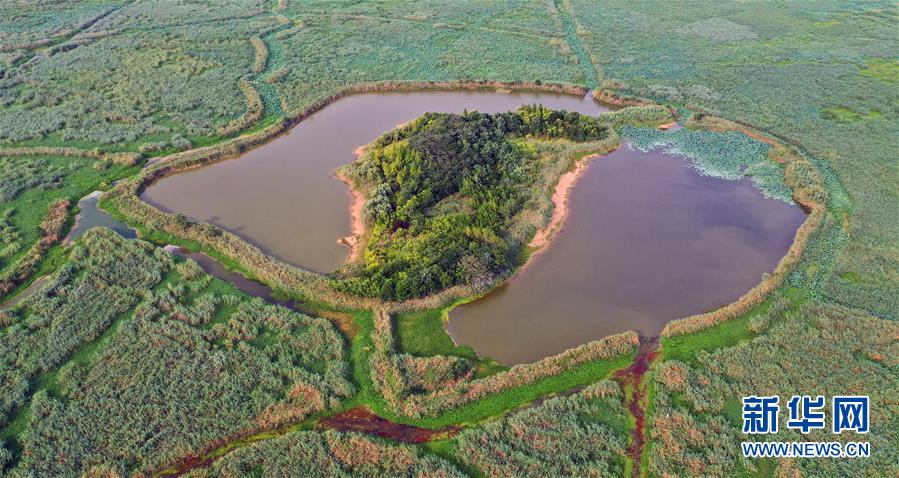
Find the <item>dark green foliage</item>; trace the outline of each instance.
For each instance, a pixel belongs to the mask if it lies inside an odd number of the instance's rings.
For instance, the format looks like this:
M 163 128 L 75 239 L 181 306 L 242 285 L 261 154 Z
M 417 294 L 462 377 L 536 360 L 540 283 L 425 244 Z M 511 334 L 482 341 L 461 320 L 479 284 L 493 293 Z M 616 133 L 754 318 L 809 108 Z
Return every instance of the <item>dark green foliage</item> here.
M 307 431 L 289 434 L 235 450 L 212 464 L 208 469 L 196 470 L 187 476 L 191 478 L 221 477 L 234 478 L 250 476 L 312 478 L 353 478 L 408 477 L 459 478 L 464 476 L 449 463 L 438 458 L 418 453 L 409 446 L 391 444 L 357 434 L 328 431 L 322 433 Z
M 361 295 L 400 300 L 426 295 L 454 285 L 488 283 L 491 278 L 506 275 L 517 265 L 525 241 L 531 238 L 510 234 L 517 215 L 523 212 L 542 174 L 540 157 L 536 147 L 515 139 L 526 137 L 588 141 L 608 138 L 610 131 L 596 119 L 569 112 L 551 110 L 536 105 L 521 108 L 517 112 L 492 115 L 471 112 L 460 115 L 429 113 L 408 125 L 379 138 L 361 160 L 350 167 L 349 175 L 368 187 L 370 197 L 364 211 L 371 230 L 363 268 L 350 277 L 335 280 L 336 287 Z
M 738 459 L 733 397 L 748 393 L 838 393 L 851 389 L 875 396 L 872 460 L 810 460 L 776 463 L 787 476 L 797 467 L 806 476 L 895 476 L 895 413 L 895 324 L 817 301 L 827 300 L 889 318 L 899 317 L 896 226 L 896 5 L 878 2 L 768 2 L 729 4 L 576 0 L 553 2 L 363 2 L 297 1 L 29 2 L 17 0 L 0 5 L 0 144 L 138 150 L 159 154 L 218 141 L 215 132 L 248 113 L 239 85 L 249 80 L 261 93 L 267 115 L 294 114 L 348 86 L 364 82 L 475 80 L 592 83 L 749 123 L 796 144 L 824 176 L 829 196 L 827 217 L 788 282 L 813 302 L 797 317 L 779 318 L 776 310 L 717 328 L 708 350 L 724 338 L 745 343 L 696 357 L 688 365 L 670 360 L 658 373 L 653 413 L 658 443 L 647 452 L 649 475 L 724 476 L 768 472 L 767 464 Z M 163 457 L 194 452 L 215 434 L 239 429 L 261 403 L 273 403 L 290 386 L 261 357 L 307 378 L 341 367 L 303 358 L 291 365 L 291 335 L 309 339 L 304 330 L 270 325 L 257 314 L 285 317 L 264 306 L 229 302 L 233 290 L 212 292 L 168 265 L 134 262 L 87 264 L 77 256 L 49 287 L 69 295 L 36 296 L 36 313 L 28 304 L 0 318 L 0 402 L 15 420 L 1 431 L 0 470 L 18 463 L 23 442 L 35 453 L 13 473 L 38 476 L 73 475 L 104 470 L 126 474 Z M 386 221 L 377 245 L 391 262 L 376 265 L 382 274 L 353 285 L 376 297 L 384 292 L 375 279 L 391 281 L 386 297 L 411 296 L 434 284 L 452 283 L 461 265 L 466 279 L 490 272 L 491 259 L 505 259 L 526 234 L 502 228 L 469 228 L 453 237 L 454 227 L 488 220 L 518 193 L 508 183 L 485 175 L 497 197 L 462 197 L 465 184 L 439 154 L 434 156 L 434 175 L 397 169 L 452 193 L 442 199 L 386 184 L 369 190 L 371 219 Z M 38 240 L 37 227 L 52 200 L 65 195 L 75 200 L 125 171 L 90 174 L 79 168 L 56 189 L 19 189 L 0 217 L 3 268 Z M 260 472 L 260 463 L 274 475 L 325 470 L 349 474 L 387 474 L 381 460 L 339 465 L 324 438 L 287 436 L 266 452 L 264 442 L 215 470 L 233 469 L 238 476 Z M 513 433 L 514 416 L 467 435 L 500 438 L 467 455 L 502 472 L 517 473 L 523 463 L 540 470 L 557 463 L 540 454 L 531 438 L 567 436 L 550 422 L 545 434 L 531 422 L 515 422 L 524 433 Z M 406 268 L 442 247 L 463 258 L 409 275 Z M 515 140 L 497 149 L 476 150 L 496 159 L 512 152 L 524 160 L 536 158 L 532 142 Z M 263 38 L 269 51 L 268 70 L 254 78 L 251 37 Z M 232 381 L 212 366 L 235 366 L 235 356 L 259 367 L 259 375 L 238 368 Z M 196 408 L 210 389 L 222 393 L 218 406 L 239 411 Z M 409 238 L 411 230 L 439 224 L 421 245 Z M 489 173 L 516 161 L 497 161 L 479 168 Z M 514 459 L 498 463 L 494 450 L 513 451 Z M 134 301 L 143 301 L 153 314 L 135 314 Z M 440 242 L 444 236 L 465 242 L 458 250 Z M 110 250 L 133 246 L 92 239 Z M 73 172 L 52 158 L 50 171 Z M 435 474 L 415 463 L 403 471 Z M 184 420 L 181 424 L 153 422 L 160 417 Z M 611 125 L 620 126 L 622 113 L 608 116 Z M 239 307 L 247 322 L 230 321 Z M 135 257 L 154 256 L 149 250 L 134 249 Z M 411 219 L 410 224 L 389 222 L 393 216 Z M 575 407 L 552 406 L 562 416 Z M 603 455 L 593 463 L 618 465 Z M 139 271 L 116 273 L 137 263 Z M 138 288 L 129 278 L 150 281 Z M 288 17 L 282 26 L 273 10 Z M 106 348 L 134 356 L 112 356 Z M 145 364 L 151 358 L 176 362 Z M 158 277 L 175 282 L 170 290 Z M 584 426 L 565 422 L 571 431 Z

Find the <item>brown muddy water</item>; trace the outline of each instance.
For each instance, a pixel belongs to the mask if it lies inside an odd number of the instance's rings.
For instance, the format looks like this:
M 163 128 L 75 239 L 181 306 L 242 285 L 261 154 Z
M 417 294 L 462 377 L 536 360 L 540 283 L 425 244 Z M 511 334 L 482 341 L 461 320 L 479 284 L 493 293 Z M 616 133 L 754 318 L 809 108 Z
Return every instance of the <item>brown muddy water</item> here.
M 760 281 L 763 274 L 772 272 L 791 245 L 795 232 L 806 217 L 799 207 L 763 197 L 747 177 L 735 182 L 701 175 L 683 158 L 654 151 L 646 153 L 622 147 L 610 154 L 593 160 L 572 191 L 569 201 L 570 211 L 561 233 L 508 283 L 476 301 L 457 307 L 449 313 L 448 331 L 455 341 L 505 364 L 530 362 L 613 333 L 635 330 L 644 335 L 657 335 L 668 321 L 713 309 L 734 301 Z
M 349 250 L 337 241 L 351 233 L 351 222 L 349 214 L 350 196 L 347 186 L 334 177 L 334 170 L 354 160 L 353 149 L 370 142 L 383 133 L 428 111 L 460 113 L 467 109 L 489 113 L 513 110 L 524 104 L 541 103 L 548 107 L 595 115 L 610 109 L 587 97 L 537 92 L 500 93 L 489 91 L 431 91 L 427 92 L 386 92 L 357 94 L 340 99 L 297 125 L 284 135 L 233 160 L 225 161 L 168 177 L 150 186 L 140 197 L 164 211 L 181 213 L 193 219 L 213 223 L 250 241 L 280 260 L 317 272 L 332 272 L 346 261 Z
M 667 321 L 713 309 L 733 301 L 757 284 L 787 251 L 805 215 L 798 207 L 763 197 L 749 180 L 729 181 L 700 175 L 685 159 L 656 152 L 643 153 L 623 147 L 609 155 L 594 159 L 574 188 L 569 201 L 570 211 L 561 233 L 510 282 L 478 300 L 450 311 L 447 329 L 455 341 L 507 365 L 532 361 L 613 333 L 634 329 L 647 336 L 657 335 Z M 587 98 L 549 93 L 466 92 L 399 92 L 359 94 L 341 99 L 297 125 L 286 134 L 240 157 L 165 178 L 148 188 L 141 198 L 158 207 L 217 225 L 238 234 L 279 259 L 320 273 L 334 270 L 347 259 L 348 249 L 337 240 L 350 234 L 349 188 L 333 176 L 335 169 L 354 160 L 353 149 L 426 111 L 461 112 L 466 109 L 487 112 L 509 111 L 529 102 L 594 115 L 609 109 Z M 244 291 L 272 300 L 266 287 L 223 270 L 207 256 L 192 256 L 209 272 L 239 285 Z

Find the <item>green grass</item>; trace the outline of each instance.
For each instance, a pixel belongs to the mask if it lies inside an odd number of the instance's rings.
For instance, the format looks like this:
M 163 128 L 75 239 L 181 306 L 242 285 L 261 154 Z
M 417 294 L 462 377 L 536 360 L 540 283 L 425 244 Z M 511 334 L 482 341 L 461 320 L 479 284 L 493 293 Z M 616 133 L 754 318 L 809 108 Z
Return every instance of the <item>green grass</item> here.
M 489 358 L 479 356 L 471 347 L 456 345 L 446 331 L 445 324 L 448 319 L 448 312 L 458 304 L 452 304 L 444 308 L 416 311 L 399 314 L 394 318 L 394 328 L 396 336 L 398 350 L 402 353 L 423 357 L 439 355 L 462 357 L 473 361 L 476 366 L 476 377 L 482 377 L 491 375 L 509 368 Z
M 894 84 L 899 82 L 899 61 L 892 59 L 878 59 L 869 63 L 867 67 L 859 72 L 865 76 L 870 76 L 888 84 Z
M 21 246 L 16 254 L 2 262 L 2 266 L 8 266 L 24 255 L 29 248 L 40 239 L 41 233 L 38 226 L 45 219 L 50 203 L 61 198 L 68 198 L 73 204 L 94 190 L 106 188 L 111 182 L 134 174 L 139 170 L 139 166 L 129 166 L 109 164 L 107 168 L 100 170 L 94 169 L 92 165 L 100 161 L 86 158 L 56 157 L 41 157 L 47 160 L 49 166 L 59 168 L 65 172 L 61 187 L 44 191 L 38 188 L 25 190 L 13 200 L 5 203 L 0 203 L 0 210 L 14 209 L 11 222 L 20 235 Z
M 882 113 L 879 111 L 874 109 L 870 110 L 866 113 L 861 113 L 845 107 L 833 107 L 825 109 L 823 115 L 827 118 L 840 123 L 849 123 L 861 120 L 870 119 L 877 119 L 882 118 Z
M 483 420 L 501 415 L 509 411 L 532 402 L 536 399 L 608 378 L 613 372 L 630 364 L 633 359 L 633 353 L 605 360 L 600 360 L 580 365 L 557 375 L 545 378 L 528 385 L 514 388 L 489 396 L 434 417 L 414 419 L 399 416 L 390 410 L 385 400 L 377 392 L 371 380 L 369 363 L 374 347 L 370 337 L 374 326 L 372 314 L 367 311 L 352 311 L 360 332 L 352 340 L 350 349 L 353 377 L 359 389 L 359 394 L 354 403 L 367 405 L 377 414 L 392 421 L 432 429 L 439 429 L 451 425 L 471 425 Z
M 700 332 L 661 339 L 663 356 L 656 363 L 666 360 L 678 360 L 695 367 L 701 367 L 698 357 L 703 352 L 710 352 L 746 341 L 766 332 L 781 319 L 772 319 L 761 333 L 754 332 L 748 327 L 752 318 L 766 313 L 774 300 L 779 297 L 790 302 L 784 315 L 789 317 L 809 300 L 802 290 L 788 287 L 771 296 L 761 304 L 742 316 L 728 320 L 716 326 Z M 646 431 L 646 441 L 641 459 L 641 470 L 647 470 L 652 447 L 656 445 L 650 433 L 655 400 L 654 382 L 651 377 L 651 369 L 644 378 L 647 388 Z M 770 460 L 756 460 L 758 469 L 754 474 L 743 468 L 738 476 L 747 477 L 766 477 L 773 476 L 777 464 Z M 725 402 L 723 412 L 726 419 L 737 427 L 741 422 L 740 402 L 736 399 L 729 399 Z M 679 394 L 673 394 L 672 399 L 677 406 L 685 407 L 689 406 L 679 398 Z
M 665 360 L 678 360 L 694 365 L 699 363 L 697 357 L 701 351 L 712 351 L 716 349 L 737 344 L 742 341 L 750 339 L 757 335 L 749 329 L 749 322 L 753 316 L 764 313 L 770 303 L 767 301 L 751 312 L 740 317 L 728 320 L 712 328 L 695 333 L 660 339 Z
M 458 445 L 458 438 L 450 438 L 452 439 L 437 440 L 420 444 L 419 448 L 426 452 L 437 456 L 452 463 L 458 469 L 470 477 L 475 478 L 486 478 L 486 475 L 479 469 L 464 462 L 459 458 Z
M 699 365 L 697 357 L 701 351 L 709 352 L 722 348 L 732 346 L 759 335 L 748 328 L 752 318 L 766 313 L 772 302 L 779 297 L 789 302 L 788 314 L 794 312 L 808 300 L 802 290 L 795 288 L 785 288 L 770 297 L 747 313 L 735 318 L 727 320 L 722 323 L 708 329 L 694 333 L 670 337 L 662 337 L 661 342 L 664 360 L 678 360 L 693 365 Z M 771 321 L 765 329 L 770 329 L 775 322 Z
M 575 387 L 596 382 L 610 377 L 613 372 L 630 364 L 633 359 L 633 354 L 610 359 L 591 362 L 568 370 L 558 375 L 545 378 L 526 386 L 509 389 L 447 412 L 437 417 L 415 420 L 415 425 L 427 428 L 441 428 L 452 424 L 461 425 L 471 425 L 488 418 L 495 417 L 519 407 L 530 403 L 539 398 L 569 390 Z
M 238 272 L 249 279 L 262 282 L 237 262 L 220 253 L 216 249 L 207 247 L 198 242 L 186 239 L 146 225 L 129 221 L 127 216 L 120 212 L 113 201 L 106 199 L 102 199 L 97 206 L 105 211 L 115 220 L 123 223 L 136 230 L 140 239 L 147 241 L 160 246 L 173 245 L 192 252 L 201 252 L 211 257 L 221 264 L 226 270 Z

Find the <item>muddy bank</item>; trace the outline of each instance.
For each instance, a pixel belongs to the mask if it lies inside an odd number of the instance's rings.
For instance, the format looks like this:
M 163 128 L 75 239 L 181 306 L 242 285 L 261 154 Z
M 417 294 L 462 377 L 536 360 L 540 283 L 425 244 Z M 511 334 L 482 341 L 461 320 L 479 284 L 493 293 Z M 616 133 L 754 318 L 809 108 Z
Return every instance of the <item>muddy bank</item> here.
M 454 341 L 506 365 L 531 362 L 586 342 L 630 329 L 646 336 L 658 335 L 669 321 L 718 308 L 737 299 L 755 286 L 764 273 L 771 273 L 790 248 L 796 232 L 807 216 L 798 207 L 764 197 L 749 178 L 731 181 L 700 175 L 684 157 L 670 155 L 658 150 L 646 152 L 632 150 L 625 144 L 613 152 L 578 164 L 582 167 L 566 174 L 554 193 L 556 234 L 541 234 L 537 241 L 552 238 L 513 278 L 480 298 L 450 310 L 447 330 Z
M 548 244 L 556 233 L 560 230 L 564 223 L 569 211 L 568 206 L 568 201 L 572 190 L 578 179 L 586 170 L 591 160 L 598 155 L 588 155 L 578 160 L 575 165 L 574 169 L 561 175 L 553 193 L 551 199 L 553 206 L 553 212 L 549 223 L 538 231 L 529 243 L 529 247 L 536 249 L 542 248 Z
M 632 477 L 637 478 L 641 477 L 641 458 L 644 448 L 646 438 L 645 415 L 647 404 L 646 384 L 644 380 L 645 375 L 659 354 L 659 337 L 641 337 L 641 344 L 637 354 L 629 367 L 618 371 L 613 375 L 612 379 L 620 384 L 623 390 L 627 401 L 626 406 L 635 421 L 635 427 L 626 453 L 634 463 Z
M 550 108 L 574 111 L 595 116 L 610 109 L 587 96 L 556 93 L 515 91 L 510 93 L 480 90 L 361 93 L 334 100 L 277 138 L 244 152 L 238 160 L 225 160 L 172 174 L 159 164 L 159 181 L 148 172 L 141 198 L 165 212 L 181 213 L 198 222 L 209 222 L 250 242 L 275 259 L 310 271 L 322 273 L 334 271 L 347 261 L 348 252 L 345 246 L 355 244 L 346 238 L 361 230 L 348 213 L 362 205 L 353 205 L 354 196 L 347 194 L 347 187 L 333 172 L 356 159 L 354 149 L 357 145 L 368 144 L 384 133 L 427 112 L 461 113 L 467 109 L 489 113 L 506 112 L 524 105 L 538 103 Z M 198 159 L 181 167 L 199 166 L 204 163 Z M 352 258 L 358 257 L 359 247 L 354 247 Z M 187 163 L 187 152 L 177 161 Z
M 366 227 L 363 215 L 364 206 L 367 200 L 366 196 L 359 190 L 355 188 L 351 180 L 339 172 L 334 175 L 347 185 L 351 199 L 350 206 L 351 230 L 351 234 L 340 239 L 339 242 L 349 248 L 349 252 L 346 262 L 350 264 L 359 260 L 365 248 L 365 233 Z M 364 151 L 364 147 L 359 147 L 354 152 L 357 156 L 361 155 L 360 148 Z
M 358 407 L 348 411 L 318 420 L 315 426 L 319 429 L 330 429 L 346 432 L 354 432 L 377 436 L 398 442 L 412 444 L 422 443 L 433 440 L 448 438 L 458 433 L 462 428 L 453 426 L 438 430 L 429 430 L 407 425 L 395 423 L 380 417 L 363 407 Z M 208 453 L 187 457 L 176 466 L 152 475 L 167 478 L 182 476 L 193 470 L 210 466 L 214 461 L 241 447 L 276 436 L 280 436 L 297 430 L 300 424 L 291 424 L 274 430 L 268 430 L 241 437 L 235 437 L 223 440 L 220 446 Z
M 456 425 L 437 430 L 424 429 L 409 425 L 395 423 L 376 415 L 366 408 L 358 407 L 348 411 L 320 420 L 317 425 L 322 428 L 343 431 L 350 431 L 374 435 L 404 443 L 423 443 L 431 440 L 448 438 L 457 434 L 462 429 Z

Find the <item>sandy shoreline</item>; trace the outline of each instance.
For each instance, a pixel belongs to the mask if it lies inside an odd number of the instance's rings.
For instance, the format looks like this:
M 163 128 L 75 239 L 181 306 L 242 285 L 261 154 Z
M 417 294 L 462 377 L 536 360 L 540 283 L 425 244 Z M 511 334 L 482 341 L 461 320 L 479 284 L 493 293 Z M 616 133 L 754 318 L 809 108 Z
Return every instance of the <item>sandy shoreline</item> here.
M 569 213 L 568 199 L 578 179 L 586 170 L 593 158 L 602 155 L 597 153 L 587 155 L 577 160 L 574 169 L 566 172 L 561 175 L 551 198 L 553 205 L 553 214 L 548 224 L 538 230 L 528 245 L 536 253 L 543 249 L 555 236 L 561 229 Z M 346 262 L 350 263 L 358 261 L 365 246 L 363 242 L 366 228 L 363 216 L 363 209 L 367 200 L 364 194 L 355 187 L 351 180 L 343 175 L 338 171 L 335 175 L 339 180 L 347 184 L 351 198 L 350 208 L 351 224 L 351 235 L 338 239 L 339 243 L 348 247 L 350 251 Z M 357 159 L 365 153 L 367 145 L 356 147 L 353 152 Z
M 337 172 L 336 177 L 348 186 L 351 197 L 350 209 L 351 223 L 351 235 L 338 239 L 338 242 L 346 246 L 350 249 L 346 263 L 356 262 L 359 259 L 364 248 L 363 240 L 365 232 L 365 224 L 363 216 L 363 209 L 367 200 L 364 194 L 355 188 L 352 182 L 348 178 Z M 358 159 L 365 152 L 367 145 L 356 147 L 353 152 Z
M 544 227 L 539 229 L 528 245 L 532 248 L 537 249 L 541 249 L 545 247 L 561 229 L 569 212 L 568 200 L 572 190 L 578 179 L 586 170 L 593 158 L 599 156 L 599 154 L 591 154 L 578 159 L 574 169 L 561 175 L 552 196 L 553 210 L 552 216 L 548 224 Z

